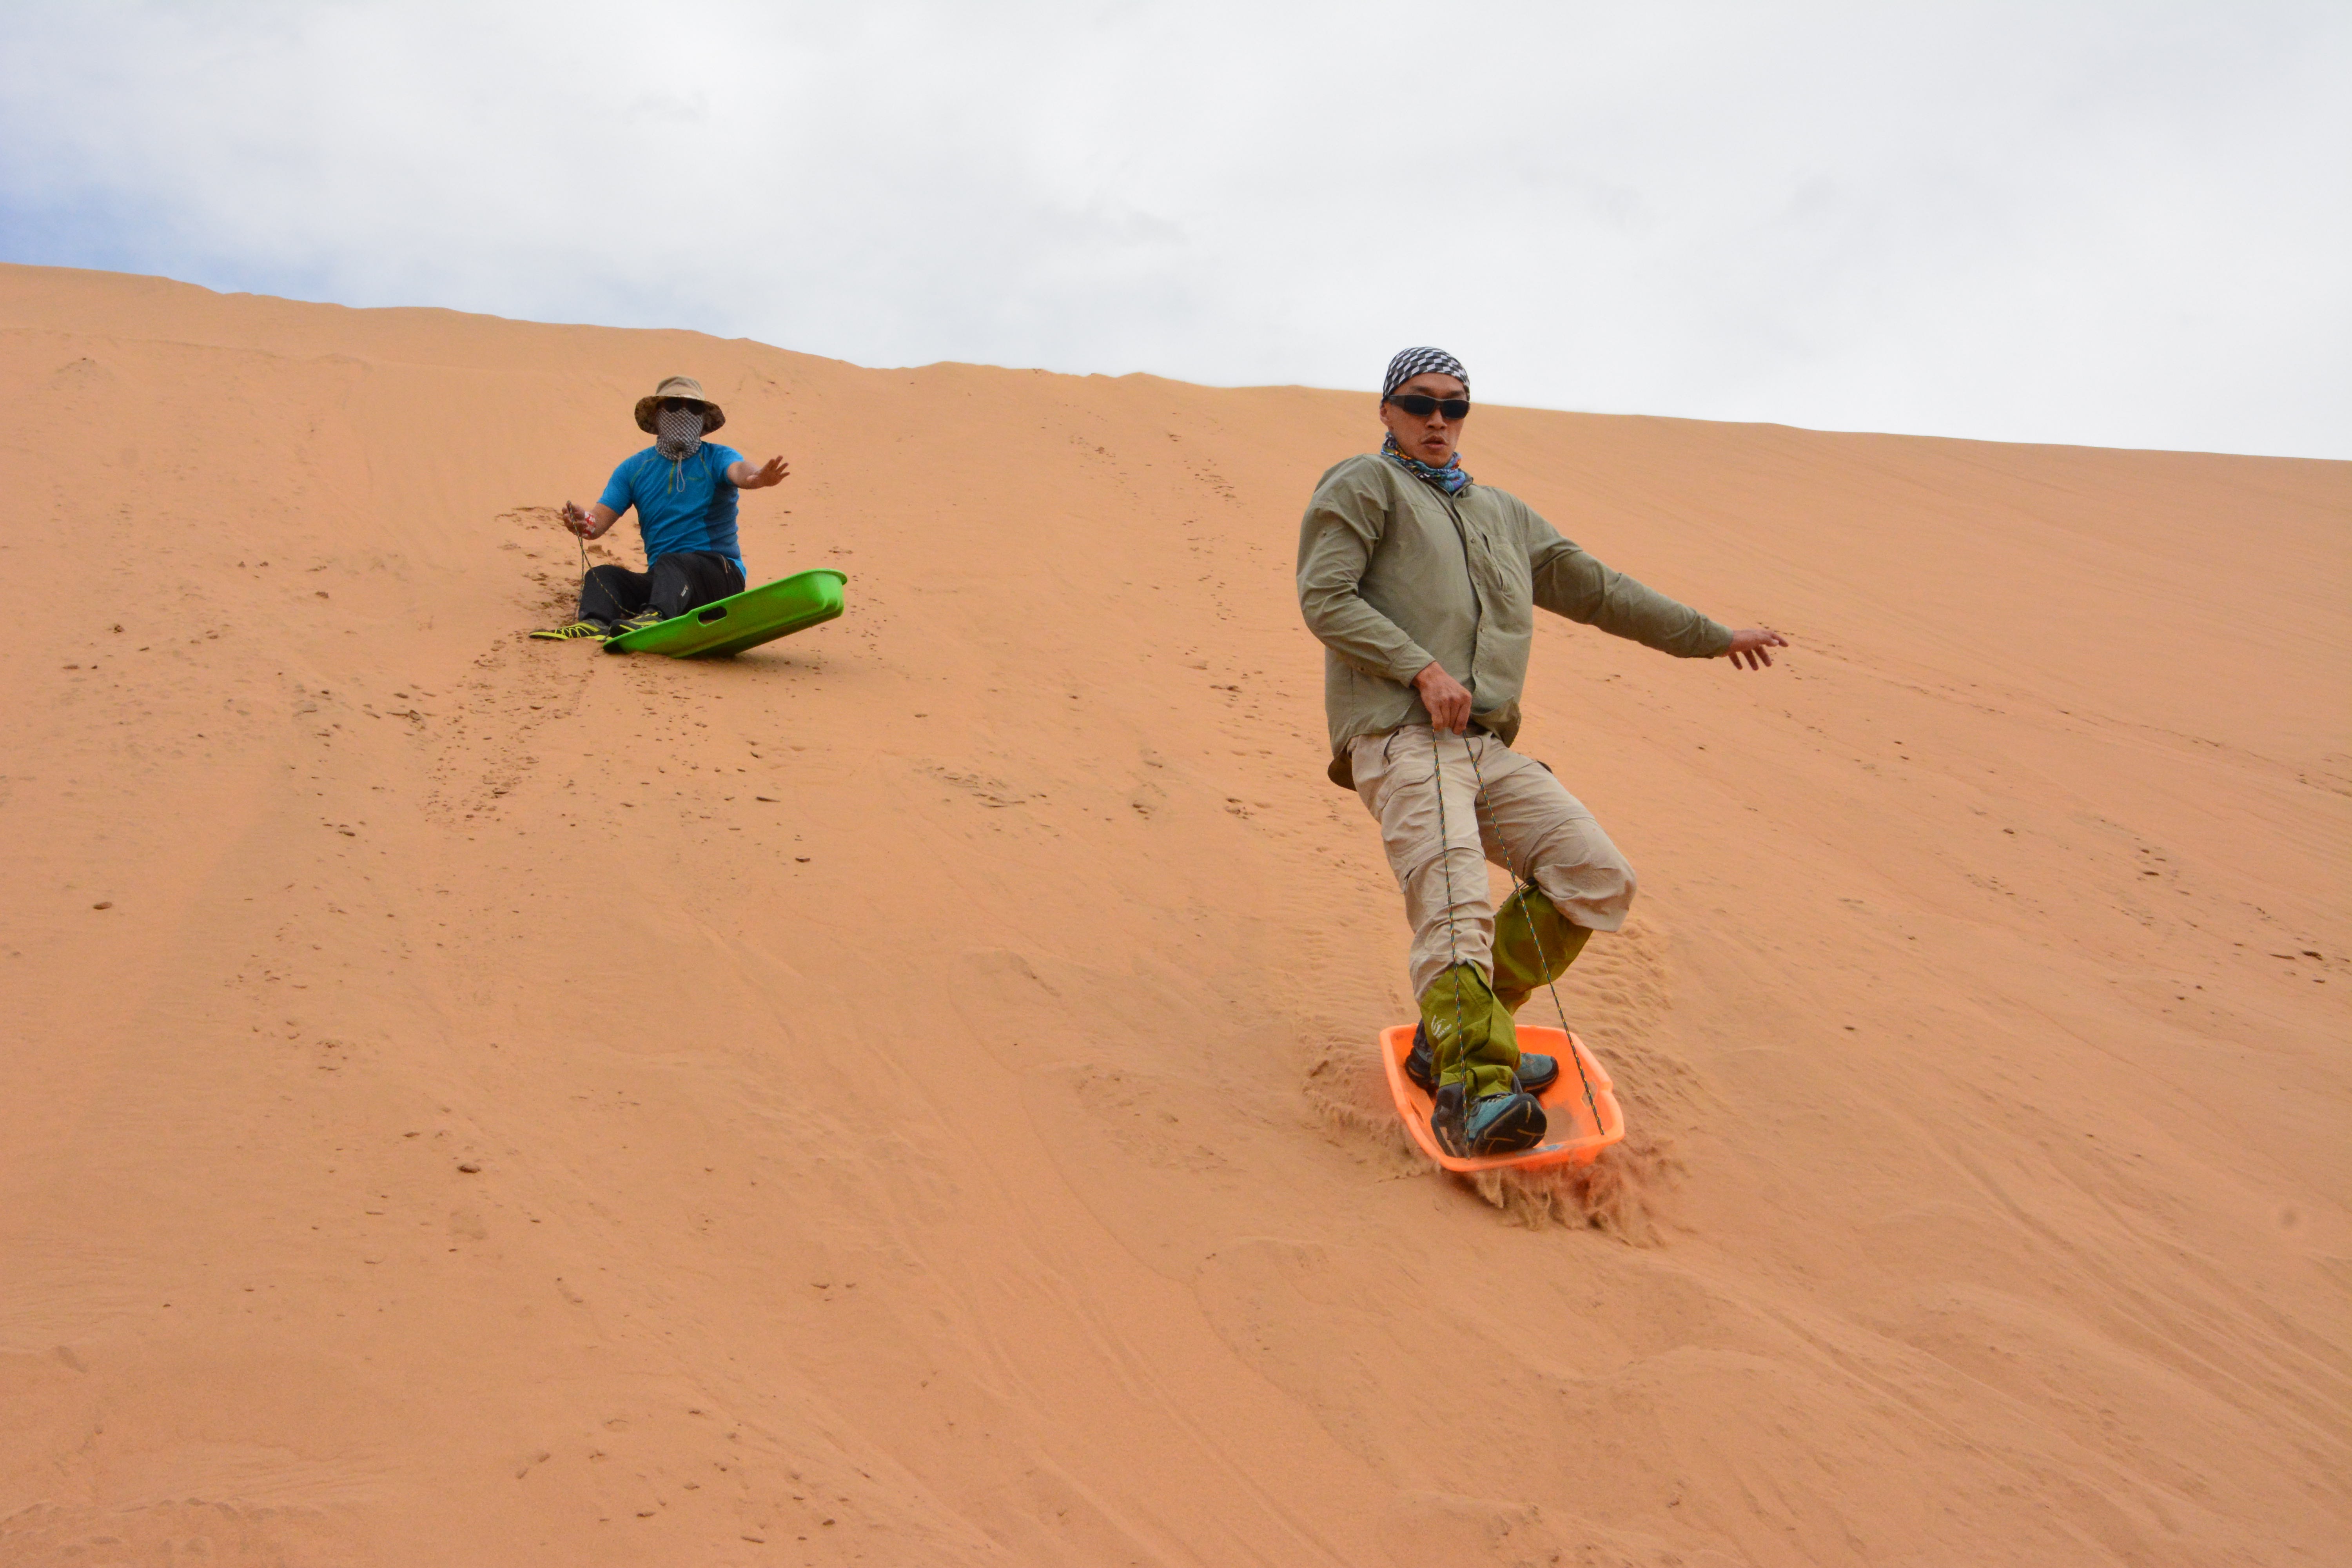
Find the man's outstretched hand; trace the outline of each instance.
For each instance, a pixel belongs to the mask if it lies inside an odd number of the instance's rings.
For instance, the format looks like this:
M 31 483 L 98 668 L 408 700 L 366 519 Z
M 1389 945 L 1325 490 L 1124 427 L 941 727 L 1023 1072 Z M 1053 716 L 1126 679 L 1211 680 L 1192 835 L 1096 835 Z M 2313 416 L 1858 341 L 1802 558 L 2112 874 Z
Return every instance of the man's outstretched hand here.
M 739 462 L 728 477 L 740 489 L 766 488 L 781 483 L 788 475 L 788 463 L 780 456 L 772 458 L 754 471 L 747 462 Z
M 1788 646 L 1786 639 L 1774 630 L 1760 627 L 1741 629 L 1734 632 L 1732 641 L 1726 654 L 1737 668 L 1759 668 L 1770 666 L 1772 662 L 1769 648 Z
M 1414 678 L 1413 683 L 1436 729 L 1459 734 L 1466 730 L 1472 711 L 1472 693 L 1446 672 L 1439 663 L 1433 661 Z

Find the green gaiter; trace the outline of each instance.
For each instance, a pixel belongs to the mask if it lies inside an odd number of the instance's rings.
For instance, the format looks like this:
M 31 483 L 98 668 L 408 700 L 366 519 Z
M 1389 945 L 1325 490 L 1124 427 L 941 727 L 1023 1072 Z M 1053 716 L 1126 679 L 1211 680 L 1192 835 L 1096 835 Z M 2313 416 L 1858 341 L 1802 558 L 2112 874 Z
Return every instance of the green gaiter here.
M 1570 921 L 1542 892 L 1528 883 L 1513 895 L 1496 913 L 1493 944 L 1496 994 L 1504 1010 L 1514 1013 L 1534 991 L 1550 984 L 1573 963 L 1592 931 Z
M 1460 1081 L 1473 1101 L 1492 1094 L 1512 1091 L 1520 1058 L 1511 1013 L 1500 1005 L 1484 974 L 1472 963 L 1459 963 L 1444 971 L 1420 998 L 1420 1010 L 1433 1053 L 1439 1087 Z

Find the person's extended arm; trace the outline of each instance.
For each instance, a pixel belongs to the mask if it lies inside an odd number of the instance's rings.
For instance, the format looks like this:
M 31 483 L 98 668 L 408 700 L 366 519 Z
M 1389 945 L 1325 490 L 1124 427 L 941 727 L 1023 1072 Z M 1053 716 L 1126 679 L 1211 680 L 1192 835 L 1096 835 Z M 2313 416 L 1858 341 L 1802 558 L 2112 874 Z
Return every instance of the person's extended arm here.
M 1302 521 L 1297 584 L 1302 616 L 1309 630 L 1343 659 L 1368 673 L 1408 686 L 1434 662 L 1433 656 L 1361 597 L 1358 587 L 1387 521 L 1380 498 L 1343 479 L 1319 487 Z
M 1546 610 L 1684 658 L 1730 657 L 1735 667 L 1754 668 L 1771 664 L 1768 647 L 1787 646 L 1784 637 L 1767 627 L 1734 631 L 1701 613 L 1605 566 L 1528 510 L 1526 513 L 1535 602 Z
M 740 490 L 770 487 L 782 482 L 788 475 L 788 465 L 782 456 L 771 458 L 766 464 L 756 469 L 747 460 L 740 459 L 730 465 L 726 471 L 727 479 Z

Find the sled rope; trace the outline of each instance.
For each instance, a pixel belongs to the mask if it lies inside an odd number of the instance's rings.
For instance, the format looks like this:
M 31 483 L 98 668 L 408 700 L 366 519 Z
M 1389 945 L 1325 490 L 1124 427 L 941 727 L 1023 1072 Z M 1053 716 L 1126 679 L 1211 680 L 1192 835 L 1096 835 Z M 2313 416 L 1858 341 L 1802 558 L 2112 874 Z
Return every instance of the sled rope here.
M 1594 1094 L 1582 1061 L 1582 1054 L 1569 1026 L 1554 973 L 1547 982 L 1566 1042 L 1566 1053 L 1575 1067 L 1583 1092 L 1583 1097 L 1596 1131 L 1601 1126 Z M 1486 821 L 1504 856 L 1503 863 L 1512 881 L 1514 896 L 1519 898 L 1525 909 L 1525 893 L 1534 890 L 1531 882 L 1523 882 L 1507 845 L 1493 815 L 1492 805 L 1488 802 Z M 1474 812 L 1486 795 L 1482 768 L 1465 733 L 1462 738 L 1477 782 L 1477 792 L 1474 796 Z M 1551 970 L 1531 912 L 1528 917 L 1529 933 L 1535 944 L 1539 963 L 1548 973 Z M 1496 940 L 1500 941 L 1499 921 Z
M 1454 891 L 1451 875 L 1451 845 L 1446 825 L 1438 731 L 1433 723 L 1433 777 L 1437 800 L 1441 842 L 1441 865 L 1444 885 L 1449 946 L 1449 973 L 1459 965 Z M 1453 982 L 1455 1003 L 1455 1049 L 1462 1049 L 1463 1022 L 1462 985 L 1457 975 Z M 1437 1041 L 1432 1040 L 1432 1078 L 1441 1089 L 1444 1085 L 1438 1075 Z

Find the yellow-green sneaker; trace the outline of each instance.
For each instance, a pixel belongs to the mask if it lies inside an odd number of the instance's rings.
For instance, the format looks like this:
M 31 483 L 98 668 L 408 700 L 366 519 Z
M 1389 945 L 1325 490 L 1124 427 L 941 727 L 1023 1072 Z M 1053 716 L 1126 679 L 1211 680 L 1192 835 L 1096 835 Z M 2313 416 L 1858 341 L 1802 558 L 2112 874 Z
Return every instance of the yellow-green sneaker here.
M 568 640 L 591 639 L 602 642 L 614 634 L 604 624 L 593 620 L 581 619 L 559 628 L 533 630 L 529 636 L 534 640 Z

